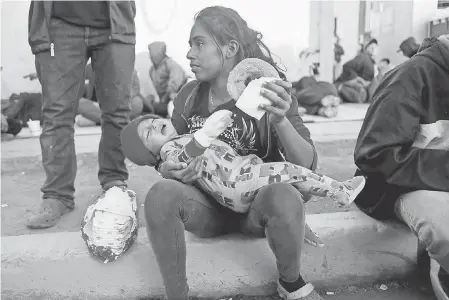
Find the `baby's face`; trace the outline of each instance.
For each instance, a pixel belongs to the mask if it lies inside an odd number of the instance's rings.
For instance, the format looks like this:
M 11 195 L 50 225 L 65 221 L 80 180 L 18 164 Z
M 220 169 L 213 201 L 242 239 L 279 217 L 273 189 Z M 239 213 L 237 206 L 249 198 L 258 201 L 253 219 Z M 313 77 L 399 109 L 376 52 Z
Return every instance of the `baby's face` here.
M 164 144 L 174 137 L 178 135 L 175 129 L 170 120 L 166 119 L 146 119 L 139 124 L 137 128 L 138 134 L 143 143 L 148 150 L 155 155 L 158 156 L 161 149 Z

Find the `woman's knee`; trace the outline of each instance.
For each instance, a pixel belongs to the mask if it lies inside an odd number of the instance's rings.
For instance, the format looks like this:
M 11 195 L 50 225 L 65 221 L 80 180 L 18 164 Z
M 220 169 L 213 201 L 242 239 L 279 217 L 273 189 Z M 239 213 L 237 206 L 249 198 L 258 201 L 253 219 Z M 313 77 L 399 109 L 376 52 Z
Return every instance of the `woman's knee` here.
M 182 193 L 176 186 L 175 182 L 172 180 L 162 180 L 155 183 L 150 189 L 146 196 L 144 207 L 146 221 L 149 226 L 158 224 L 166 220 L 168 216 L 176 215 L 176 211 L 180 206 L 180 202 L 183 198 Z
M 444 222 L 439 222 L 442 220 L 428 219 L 422 219 L 417 225 L 415 229 L 419 240 L 427 246 L 427 250 L 431 256 L 438 261 L 442 259 L 449 259 L 449 235 L 448 231 L 447 226 Z
M 295 218 L 304 216 L 305 208 L 303 199 L 301 193 L 290 184 L 282 183 L 277 183 L 275 184 L 271 184 L 260 189 L 252 206 L 252 208 L 257 210 L 267 217 L 276 217 L 287 218 L 291 217 Z

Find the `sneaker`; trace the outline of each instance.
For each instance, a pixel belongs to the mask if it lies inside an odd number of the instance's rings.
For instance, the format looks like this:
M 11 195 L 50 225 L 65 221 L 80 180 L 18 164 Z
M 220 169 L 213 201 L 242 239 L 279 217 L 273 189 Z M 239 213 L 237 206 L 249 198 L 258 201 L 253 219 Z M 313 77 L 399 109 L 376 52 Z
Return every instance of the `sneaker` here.
M 338 107 L 332 106 L 328 106 L 326 107 L 320 107 L 318 110 L 317 114 L 320 116 L 328 118 L 333 118 L 337 116 L 338 114 Z
M 341 102 L 339 97 L 334 95 L 330 95 L 323 97 L 320 102 L 322 107 L 335 107 L 339 105 L 340 103 Z
M 349 206 L 353 202 L 357 196 L 363 189 L 365 185 L 366 179 L 362 176 L 357 176 L 349 180 L 345 181 L 338 187 L 339 191 L 330 193 L 330 198 L 345 206 Z
M 33 229 L 42 229 L 49 228 L 57 224 L 63 215 L 73 210 L 73 208 L 66 206 L 63 201 L 56 199 L 43 199 L 42 204 L 39 211 L 35 216 L 31 217 L 27 225 L 28 228 Z
M 310 283 L 308 283 L 304 286 L 298 290 L 290 293 L 281 285 L 279 281 L 278 280 L 277 286 L 277 290 L 280 297 L 284 299 L 291 300 L 324 300 L 314 289 L 313 285 Z
M 321 239 L 310 227 L 306 222 L 305 227 L 305 231 L 304 240 L 309 244 L 315 247 L 324 247 L 324 243 Z

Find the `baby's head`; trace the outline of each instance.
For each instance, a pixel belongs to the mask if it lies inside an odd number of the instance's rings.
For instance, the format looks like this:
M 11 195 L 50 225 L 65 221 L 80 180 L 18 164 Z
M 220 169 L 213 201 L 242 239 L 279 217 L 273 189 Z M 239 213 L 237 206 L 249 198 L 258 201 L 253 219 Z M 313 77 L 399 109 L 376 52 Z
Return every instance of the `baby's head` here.
M 127 158 L 137 165 L 142 165 L 155 166 L 160 159 L 160 151 L 163 145 L 178 135 L 170 120 L 160 118 L 159 116 L 151 115 L 145 115 L 131 121 L 121 132 L 121 140 L 123 152 Z

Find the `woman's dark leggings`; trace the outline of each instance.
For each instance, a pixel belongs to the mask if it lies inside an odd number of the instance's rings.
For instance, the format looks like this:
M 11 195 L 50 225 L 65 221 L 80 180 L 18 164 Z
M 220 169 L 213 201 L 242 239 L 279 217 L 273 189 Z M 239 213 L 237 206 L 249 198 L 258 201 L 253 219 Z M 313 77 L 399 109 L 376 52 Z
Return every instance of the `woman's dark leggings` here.
M 172 180 L 162 180 L 153 185 L 147 195 L 145 202 L 145 213 L 148 235 L 159 266 L 165 287 L 168 300 L 188 300 L 188 289 L 186 274 L 186 244 L 184 230 L 188 231 L 200 237 L 212 237 L 231 232 L 240 232 L 246 235 L 256 237 L 267 237 L 270 247 L 274 253 L 280 278 L 287 282 L 293 282 L 297 280 L 300 274 L 300 260 L 304 237 L 305 219 L 305 212 L 304 203 L 301 195 L 292 185 L 283 183 L 272 184 L 260 189 L 248 213 L 244 214 L 238 214 L 218 204 L 195 187 Z

